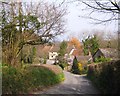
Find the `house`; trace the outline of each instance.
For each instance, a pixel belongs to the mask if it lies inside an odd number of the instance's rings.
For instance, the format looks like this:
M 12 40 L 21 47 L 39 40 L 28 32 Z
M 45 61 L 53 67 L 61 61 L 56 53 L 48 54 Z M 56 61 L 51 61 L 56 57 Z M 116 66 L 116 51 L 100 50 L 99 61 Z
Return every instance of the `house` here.
M 84 53 L 83 52 L 81 49 L 75 48 L 75 46 L 68 43 L 67 50 L 67 51 L 64 57 L 67 61 L 69 65 L 72 65 L 73 64 L 73 60 L 75 56 L 80 56 Z
M 58 62 L 56 59 L 58 55 L 58 53 L 56 52 L 49 52 L 49 59 L 47 59 L 46 64 L 55 64 L 53 63 Z
M 49 58 L 47 60 L 47 64 L 55 64 L 53 63 L 58 62 L 56 59 L 59 54 L 58 52 L 60 48 L 60 44 L 58 43 L 55 43 L 55 45 L 54 43 L 50 49 L 49 51 L 48 49 Z
M 56 52 L 49 52 L 49 59 L 51 60 L 55 60 L 58 55 L 58 53 Z
M 80 62 L 84 62 L 83 61 L 87 63 L 88 61 L 92 59 L 92 56 L 86 55 L 88 56 L 77 56 L 77 60 Z
M 37 53 L 36 52 L 37 57 L 44 58 L 44 57 L 49 58 L 49 52 L 58 52 L 59 48 L 59 43 L 57 43 L 50 45 L 46 44 L 42 45 L 36 45 L 36 49 Z
M 105 49 L 99 48 L 92 57 L 93 57 L 93 61 L 95 61 L 95 58 L 99 58 L 102 57 L 114 59 L 118 58 L 118 53 L 117 49 L 109 48 L 103 48 Z
M 75 56 L 79 56 L 79 51 L 77 49 L 73 48 L 70 52 L 69 55 Z
M 43 58 L 47 59 L 47 64 L 50 64 L 48 63 L 53 64 L 55 62 L 56 58 L 57 57 L 59 53 L 58 52 L 60 49 L 60 42 L 56 42 L 55 44 L 50 45 L 44 44 L 46 45 L 38 45 L 36 46 L 37 54 L 36 52 L 36 57 L 41 58 L 42 58 L 45 59 Z M 65 56 L 64 57 L 68 62 L 68 64 L 72 64 L 73 62 L 74 56 L 79 56 L 81 54 L 80 50 L 76 49 L 73 45 L 68 44 Z
M 69 65 L 72 65 L 74 57 L 77 55 L 78 55 L 78 51 L 76 50 L 74 46 L 69 46 L 68 48 L 67 46 L 67 51 L 64 57 L 64 59 L 66 59 Z

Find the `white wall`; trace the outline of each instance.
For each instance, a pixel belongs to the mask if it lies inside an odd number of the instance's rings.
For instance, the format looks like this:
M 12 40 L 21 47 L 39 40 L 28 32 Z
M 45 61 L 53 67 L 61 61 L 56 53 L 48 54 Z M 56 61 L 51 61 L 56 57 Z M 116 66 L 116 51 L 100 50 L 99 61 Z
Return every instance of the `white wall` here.
M 49 59 L 51 60 L 55 60 L 58 55 L 58 53 L 56 52 L 49 52 Z

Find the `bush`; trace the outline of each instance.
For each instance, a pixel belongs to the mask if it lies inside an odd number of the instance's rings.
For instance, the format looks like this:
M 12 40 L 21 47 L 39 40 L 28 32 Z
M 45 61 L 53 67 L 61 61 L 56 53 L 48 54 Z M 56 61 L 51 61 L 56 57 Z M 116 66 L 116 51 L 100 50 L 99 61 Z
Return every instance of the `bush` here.
M 76 74 L 85 74 L 87 70 L 87 68 L 84 68 L 83 65 L 83 63 L 82 65 L 79 61 L 78 63 L 76 56 L 73 61 L 73 65 L 71 71 Z
M 47 60 L 48 59 L 44 58 L 43 64 L 46 64 Z
M 84 69 L 82 64 L 80 63 L 78 63 L 78 66 L 79 74 L 83 74 L 87 72 L 84 71 L 87 69 Z
M 64 68 L 68 66 L 67 62 L 62 56 L 58 56 L 57 60 L 58 58 L 58 63 L 55 62 L 55 65 L 59 65 L 64 71 Z
M 95 58 L 95 63 L 103 62 L 107 62 L 111 61 L 111 58 L 99 57 L 101 58 Z
M 68 66 L 69 65 L 65 62 L 61 62 L 59 65 L 64 71 L 64 68 Z
M 58 83 L 64 80 L 64 76 L 63 73 L 56 74 L 52 71 L 47 68 L 40 66 L 42 67 L 38 66 L 40 67 L 34 66 L 25 66 L 25 67 L 21 69 L 12 67 L 4 66 L 3 69 L 2 84 L 3 94 L 13 94 L 28 93 L 34 89 L 40 89 L 40 90 L 44 88 L 45 87 L 53 85 Z
M 81 63 L 78 63 L 78 67 L 79 71 L 83 71 L 83 68 Z
M 120 60 L 116 61 L 114 61 L 98 64 L 92 64 L 88 66 L 88 71 L 87 75 L 93 82 L 101 91 L 103 94 L 120 94 L 120 85 L 119 87 L 120 83 Z
M 25 84 L 27 83 L 24 83 L 23 73 L 25 72 L 22 72 L 22 69 L 21 71 L 18 69 L 12 67 L 4 66 L 2 70 L 3 70 L 2 73 L 3 77 L 2 75 L 2 92 L 5 93 L 12 93 L 10 94 L 14 93 L 15 94 L 21 91 L 27 92 L 26 91 L 28 90 L 26 90 L 27 86 Z M 26 86 L 26 87 L 22 87 L 25 86 Z
M 78 61 L 76 57 L 73 59 L 73 61 L 72 70 L 71 68 L 72 73 L 79 74 L 80 73 L 78 67 Z

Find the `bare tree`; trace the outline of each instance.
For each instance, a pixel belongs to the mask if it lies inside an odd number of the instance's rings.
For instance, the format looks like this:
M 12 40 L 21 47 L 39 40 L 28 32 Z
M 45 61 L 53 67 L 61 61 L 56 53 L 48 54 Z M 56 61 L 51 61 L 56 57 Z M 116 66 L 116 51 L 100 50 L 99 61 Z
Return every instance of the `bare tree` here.
M 107 32 L 103 30 L 94 30 L 93 33 L 97 38 L 98 42 L 100 48 L 107 48 L 108 47 L 117 49 L 118 45 L 118 41 L 117 34 L 112 35 L 114 34 L 113 33 L 109 31 Z
M 120 28 L 119 30 L 120 24 L 119 25 L 120 15 L 120 2 L 116 0 L 104 0 L 106 1 L 102 0 L 101 1 L 99 0 L 85 1 L 81 0 L 83 1 L 80 0 L 76 0 L 78 1 L 82 2 L 81 3 L 86 5 L 87 7 L 83 10 L 88 10 L 86 11 L 91 10 L 89 11 L 90 13 L 86 16 L 80 16 L 82 17 L 94 20 L 96 22 L 93 24 L 104 24 L 110 22 L 108 23 L 115 21 L 119 22 L 118 23 L 118 56 L 120 59 L 120 54 L 119 56 L 120 52 Z M 104 14 L 105 16 L 106 14 L 106 17 L 101 19 L 96 17 L 94 17 L 91 15 L 95 13 L 96 12 L 100 15 Z
M 63 2 L 57 6 L 53 3 L 51 4 L 43 2 L 36 3 L 30 2 L 32 3 L 14 2 L 1 2 L 0 4 L 2 7 L 2 12 L 1 10 L 2 16 L 2 20 L 1 29 L 2 31 L 3 57 L 5 57 L 3 60 L 4 62 L 12 65 L 17 64 L 16 61 L 18 60 L 16 60 L 20 55 L 22 48 L 23 50 L 24 45 L 29 44 L 31 45 L 42 44 L 49 42 L 52 38 L 65 32 L 65 30 L 64 26 L 65 22 L 63 18 L 66 13 L 66 9 L 64 8 L 63 7 L 64 2 Z
M 118 14 L 120 14 L 120 6 L 118 1 L 114 0 L 107 0 L 103 1 L 97 0 L 87 1 L 83 1 L 77 0 L 79 1 L 86 5 L 87 7 L 83 10 L 90 10 L 90 13 L 88 15 L 90 16 L 85 16 L 83 17 L 87 18 L 97 21 L 96 24 L 99 24 L 108 22 L 115 21 L 120 19 L 120 17 L 118 17 Z M 96 12 L 101 15 L 102 14 L 110 14 L 110 15 L 107 19 L 105 18 L 100 19 L 99 17 L 99 20 L 96 16 L 96 18 L 94 17 L 93 19 L 92 14 L 96 13 L 94 12 Z

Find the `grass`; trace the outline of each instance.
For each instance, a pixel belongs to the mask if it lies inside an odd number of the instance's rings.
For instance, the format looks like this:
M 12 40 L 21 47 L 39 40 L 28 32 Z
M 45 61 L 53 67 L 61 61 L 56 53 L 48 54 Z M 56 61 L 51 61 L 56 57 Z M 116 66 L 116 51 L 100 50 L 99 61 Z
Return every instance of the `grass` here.
M 3 77 L 2 84 L 3 94 L 15 94 L 28 93 L 32 91 L 39 90 L 41 90 L 49 86 L 51 86 L 59 83 L 64 80 L 64 76 L 63 72 L 61 72 L 57 74 L 53 71 L 48 68 L 47 68 L 43 66 L 32 66 L 26 65 L 28 66 L 24 66 L 21 70 L 21 68 L 17 68 L 5 66 L 3 66 L 3 74 L 2 79 Z

